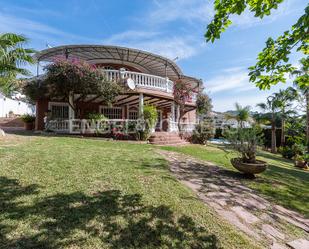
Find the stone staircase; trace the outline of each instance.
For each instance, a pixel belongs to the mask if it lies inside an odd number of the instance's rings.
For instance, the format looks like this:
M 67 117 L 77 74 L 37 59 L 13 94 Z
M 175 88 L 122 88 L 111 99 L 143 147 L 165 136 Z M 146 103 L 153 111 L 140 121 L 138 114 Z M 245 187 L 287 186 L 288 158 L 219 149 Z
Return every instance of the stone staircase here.
M 5 128 L 23 128 L 24 126 L 24 124 L 22 120 L 20 119 L 22 118 L 15 117 L 13 118 L 0 118 L 0 127 Z
M 149 139 L 149 141 L 151 144 L 158 145 L 185 145 L 189 143 L 180 137 L 178 133 L 174 132 L 154 132 Z

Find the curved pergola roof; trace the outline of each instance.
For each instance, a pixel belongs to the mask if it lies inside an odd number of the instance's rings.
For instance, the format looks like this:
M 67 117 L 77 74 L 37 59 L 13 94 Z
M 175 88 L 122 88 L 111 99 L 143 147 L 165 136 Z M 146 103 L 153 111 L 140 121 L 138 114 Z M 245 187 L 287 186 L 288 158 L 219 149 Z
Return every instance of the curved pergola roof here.
M 156 75 L 163 77 L 167 76 L 171 79 L 178 79 L 183 73 L 176 63 L 169 59 L 152 53 L 136 49 L 115 46 L 97 45 L 64 45 L 43 50 L 36 54 L 35 56 L 38 61 L 46 61 L 51 62 L 56 57 L 68 55 L 68 58 L 73 57 L 79 58 L 94 64 L 103 63 L 125 64 L 136 68 L 143 72 Z

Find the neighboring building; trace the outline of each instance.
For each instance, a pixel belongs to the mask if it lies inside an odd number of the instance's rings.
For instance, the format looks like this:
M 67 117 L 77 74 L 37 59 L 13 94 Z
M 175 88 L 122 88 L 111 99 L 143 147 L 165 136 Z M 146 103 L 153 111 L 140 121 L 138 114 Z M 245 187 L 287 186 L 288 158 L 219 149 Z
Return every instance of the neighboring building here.
M 33 114 L 35 111 L 35 107 L 32 105 L 22 101 L 19 99 L 19 95 L 14 96 L 11 98 L 5 97 L 0 91 L 0 117 L 7 117 L 17 115 L 29 114 Z
M 198 92 L 202 86 L 202 81 L 185 75 L 174 61 L 155 54 L 135 49 L 115 46 L 91 45 L 71 45 L 67 46 L 61 46 L 43 50 L 36 55 L 37 61 L 52 62 L 55 57 L 64 56 L 67 58 L 78 58 L 94 64 L 102 70 L 110 80 L 118 80 L 122 78 L 134 80 L 135 89 L 126 91 L 117 97 L 112 106 L 104 106 L 100 96 L 92 95 L 78 102 L 79 96 L 78 92 L 74 95 L 74 99 L 77 103 L 77 108 L 75 113 L 68 103 L 50 99 L 39 99 L 36 104 L 36 130 L 44 130 L 44 114 L 49 110 L 51 114 L 51 129 L 59 132 L 80 133 L 89 132 L 85 123 L 87 113 L 92 112 L 101 113 L 112 122 L 121 122 L 129 120 L 137 120 L 142 112 L 144 103 L 148 103 L 156 106 L 159 118 L 155 131 L 177 131 L 178 127 L 176 122 L 179 114 L 179 106 L 175 103 L 173 92 L 175 81 L 179 79 L 183 80 Z M 193 125 L 196 121 L 196 111 L 195 96 L 191 96 L 188 100 L 185 107 L 187 112 L 182 121 L 186 124 L 185 127 L 192 129 Z
M 211 114 L 214 120 L 216 129 L 223 129 L 229 127 L 233 128 L 237 128 L 238 127 L 238 123 L 236 119 L 227 118 L 225 117 L 230 116 L 234 114 L 233 111 L 229 111 L 225 112 L 212 112 L 212 114 Z M 250 127 L 250 123 L 248 122 L 244 122 L 244 127 Z

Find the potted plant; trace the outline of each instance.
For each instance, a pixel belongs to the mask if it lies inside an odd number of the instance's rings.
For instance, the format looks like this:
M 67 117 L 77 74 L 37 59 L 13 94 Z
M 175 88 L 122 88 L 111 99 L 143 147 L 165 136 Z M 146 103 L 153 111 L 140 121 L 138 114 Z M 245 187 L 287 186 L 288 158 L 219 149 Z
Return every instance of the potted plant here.
M 309 154 L 304 154 L 306 155 L 296 155 L 295 158 L 295 166 L 303 169 L 308 169 L 309 158 Z
M 94 131 L 96 136 L 97 136 L 101 133 L 106 131 L 106 123 L 107 119 L 103 114 L 97 113 L 88 113 L 87 116 L 87 118 L 90 122 L 90 127 L 88 128 L 88 132 L 90 132 Z M 93 131 L 90 131 L 91 130 Z
M 226 131 L 225 136 L 228 142 L 228 146 L 235 150 L 239 154 L 237 158 L 232 158 L 231 163 L 236 169 L 245 174 L 253 178 L 255 174 L 258 174 L 266 170 L 267 166 L 266 162 L 256 159 L 257 146 L 261 144 L 262 140 L 262 134 L 261 129 L 258 125 L 254 125 L 250 128 L 231 128 Z
M 24 123 L 25 130 L 33 130 L 34 128 L 35 116 L 28 114 L 26 114 L 21 117 L 21 118 Z

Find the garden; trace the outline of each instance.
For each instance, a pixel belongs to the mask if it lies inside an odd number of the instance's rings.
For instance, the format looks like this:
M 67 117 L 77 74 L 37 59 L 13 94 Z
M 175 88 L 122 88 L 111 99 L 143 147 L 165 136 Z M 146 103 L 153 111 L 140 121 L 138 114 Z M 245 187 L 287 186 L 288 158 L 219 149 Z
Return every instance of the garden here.
M 197 199 L 193 193 L 174 178 L 169 172 L 167 161 L 156 153 L 154 146 L 124 142 L 105 142 L 100 140 L 47 136 L 27 136 L 21 135 L 9 135 L 1 139 L 0 154 L 0 232 L 0 248 L 147 248 L 259 248 L 258 244 L 216 215 L 212 210 Z

